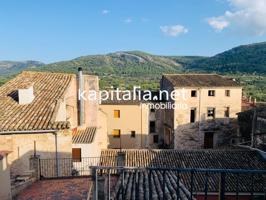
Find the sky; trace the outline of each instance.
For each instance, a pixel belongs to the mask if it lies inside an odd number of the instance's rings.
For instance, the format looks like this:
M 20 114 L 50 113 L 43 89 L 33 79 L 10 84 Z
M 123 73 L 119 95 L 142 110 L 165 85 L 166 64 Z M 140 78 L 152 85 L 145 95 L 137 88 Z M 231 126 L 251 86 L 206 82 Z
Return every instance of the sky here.
M 42 0 L 0 0 L 0 60 L 13 60 L 17 61 L 28 60 L 36 60 L 48 63 L 64 60 L 69 60 L 80 56 L 96 54 L 104 54 L 112 52 L 128 50 L 138 50 L 160 55 L 194 55 L 211 56 L 239 45 L 266 41 L 266 0 L 139 0 Z

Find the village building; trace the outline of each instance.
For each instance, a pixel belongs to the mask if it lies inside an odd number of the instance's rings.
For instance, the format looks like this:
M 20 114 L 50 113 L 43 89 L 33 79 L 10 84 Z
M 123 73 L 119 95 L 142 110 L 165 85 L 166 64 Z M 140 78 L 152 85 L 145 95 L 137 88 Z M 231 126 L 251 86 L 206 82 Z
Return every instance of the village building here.
M 30 170 L 30 158 L 34 157 L 38 157 L 42 159 L 53 159 L 57 161 L 52 165 L 58 165 L 58 160 L 65 158 L 72 158 L 72 151 L 76 152 L 73 157 L 99 157 L 100 152 L 98 149 L 107 148 L 107 137 L 105 124 L 98 106 L 98 101 L 84 101 L 78 98 L 78 90 L 93 90 L 98 91 L 98 77 L 96 76 L 82 74 L 82 70 L 79 70 L 79 74 L 56 73 L 24 71 L 15 78 L 0 87 L 0 149 L 11 151 L 7 159 L 10 167 L 12 177 L 25 174 Z M 58 166 L 56 168 L 58 174 L 65 173 L 63 169 Z M 80 155 L 76 154 L 80 151 Z
M 109 148 L 120 149 L 133 149 L 154 148 L 158 148 L 160 131 L 158 125 L 160 122 L 157 116 L 159 112 L 154 109 L 150 108 L 149 103 L 144 101 L 138 100 L 122 100 L 112 99 L 114 100 L 108 99 L 110 100 L 103 101 L 100 106 L 100 110 L 106 115 Z
M 176 106 L 174 109 L 168 109 L 165 114 L 166 116 L 164 126 L 164 142 L 169 148 L 186 149 L 213 148 L 221 146 L 224 144 L 230 144 L 230 142 L 236 133 L 237 127 L 236 121 L 237 113 L 241 111 L 242 87 L 234 80 L 214 74 L 165 74 L 161 80 L 161 90 L 165 90 L 170 93 L 174 91 L 179 96 L 173 100 L 171 99 L 165 99 Z

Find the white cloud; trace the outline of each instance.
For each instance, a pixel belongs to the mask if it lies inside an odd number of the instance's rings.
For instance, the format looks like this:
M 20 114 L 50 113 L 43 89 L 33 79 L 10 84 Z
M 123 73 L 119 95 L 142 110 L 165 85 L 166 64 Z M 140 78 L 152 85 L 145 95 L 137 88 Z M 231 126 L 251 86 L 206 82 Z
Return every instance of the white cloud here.
M 105 15 L 109 14 L 110 12 L 111 11 L 104 9 L 106 10 L 102 10 L 102 14 Z
M 188 29 L 181 25 L 170 25 L 172 26 L 167 25 L 165 26 L 160 26 L 161 31 L 166 35 L 170 36 L 175 37 L 181 34 L 184 34 L 188 32 Z
M 239 32 L 243 34 L 254 35 L 262 35 L 266 33 L 266 0 L 227 0 L 231 7 L 231 10 L 226 11 L 223 15 L 216 17 L 212 17 L 206 20 L 212 28 L 216 29 L 214 30 L 220 31 L 226 28 L 230 28 L 232 31 Z
M 227 21 L 222 17 L 213 17 L 211 18 L 210 18 L 207 20 L 210 26 L 214 28 L 215 30 L 220 31 L 229 26 L 229 22 Z
M 130 18 L 128 18 L 123 21 L 127 24 L 128 24 L 132 22 L 133 20 Z

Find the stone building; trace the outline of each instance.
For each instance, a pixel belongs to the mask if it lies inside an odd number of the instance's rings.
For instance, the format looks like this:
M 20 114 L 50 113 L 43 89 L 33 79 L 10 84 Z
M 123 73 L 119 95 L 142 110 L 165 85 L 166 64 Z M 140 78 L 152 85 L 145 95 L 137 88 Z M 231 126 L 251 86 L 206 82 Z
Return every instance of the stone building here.
M 0 149 L 8 150 L 12 152 L 8 157 L 8 162 L 11 167 L 11 171 L 12 175 L 19 175 L 29 171 L 29 158 L 34 155 L 43 158 L 48 158 L 55 159 L 72 157 L 72 133 L 75 129 L 85 129 L 91 127 L 96 127 L 96 134 L 101 134 L 100 131 L 105 133 L 104 127 L 99 125 L 101 122 L 97 101 L 83 101 L 78 99 L 78 90 L 89 90 L 93 89 L 98 92 L 98 76 L 83 75 L 81 69 L 79 75 L 62 73 L 37 72 L 25 71 L 20 74 L 15 78 L 0 87 Z M 101 147 L 106 148 L 105 139 L 101 141 Z M 92 140 L 98 144 L 99 141 Z
M 168 75 L 163 75 L 161 82 L 161 90 L 165 90 L 169 93 L 174 92 L 175 95 L 175 99 L 165 97 L 165 100 L 174 105 L 175 108 L 165 110 L 165 115 L 164 132 L 164 141 L 165 145 L 171 148 L 191 149 L 219 147 L 225 144 L 229 144 L 231 139 L 236 132 L 236 113 L 240 112 L 241 110 L 242 87 L 234 80 L 214 74 L 170 74 Z
M 244 143 L 242 144 L 250 145 L 254 147 L 258 148 L 264 151 L 266 150 L 266 106 L 264 105 L 258 105 L 252 109 L 248 110 L 238 113 L 238 119 L 240 138 L 241 138 L 239 142 Z

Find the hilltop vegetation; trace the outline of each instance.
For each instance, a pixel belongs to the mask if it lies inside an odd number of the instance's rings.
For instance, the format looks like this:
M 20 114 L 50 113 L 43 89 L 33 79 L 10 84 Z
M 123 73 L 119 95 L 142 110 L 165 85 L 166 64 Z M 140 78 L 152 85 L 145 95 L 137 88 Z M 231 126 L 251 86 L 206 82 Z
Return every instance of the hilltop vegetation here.
M 4 62 L 0 62 L 0 84 L 8 80 L 13 75 L 25 69 L 34 70 L 58 72 L 69 72 L 76 73 L 79 66 L 87 73 L 94 74 L 100 76 L 100 87 L 107 90 L 110 86 L 130 89 L 134 85 L 142 86 L 142 89 L 158 89 L 160 77 L 164 73 L 184 73 L 191 72 L 218 73 L 236 78 L 244 87 L 244 91 L 246 95 L 251 95 L 255 97 L 260 101 L 266 101 L 266 42 L 249 45 L 243 45 L 224 52 L 211 57 L 189 56 L 164 56 L 152 55 L 144 52 L 136 51 L 131 51 L 117 52 L 104 55 L 92 55 L 79 57 L 72 60 L 53 63 L 45 65 L 35 61 L 19 63 L 13 62 L 12 65 Z
M 247 45 L 243 45 L 236 47 L 232 49 L 208 58 L 204 58 L 190 64 L 190 65 L 186 67 L 190 70 L 195 70 L 212 72 L 229 73 L 235 73 L 237 72 L 253 74 L 262 74 L 266 75 L 266 42 L 262 42 L 264 43 L 259 43 Z
M 101 79 L 100 84 L 102 88 L 107 88 L 111 86 L 118 87 L 126 88 L 130 88 L 134 85 L 140 85 L 144 88 L 154 89 L 158 88 L 159 84 L 159 79 L 163 73 L 182 73 L 184 65 L 190 62 L 194 59 L 198 59 L 198 57 L 175 57 L 157 56 L 142 52 L 138 51 L 133 51 L 129 52 L 120 52 L 112 53 L 105 55 L 101 55 L 85 56 L 81 57 L 68 61 L 59 62 L 46 65 L 42 67 L 38 68 L 38 70 L 44 70 L 60 72 L 71 72 L 76 73 L 78 67 L 82 67 L 85 72 L 97 75 L 99 75 Z
M 15 61 L 0 61 L 0 72 L 1 76 L 6 76 L 17 73 L 27 68 L 32 68 L 44 65 L 45 64 L 38 61 L 23 61 L 19 62 Z

